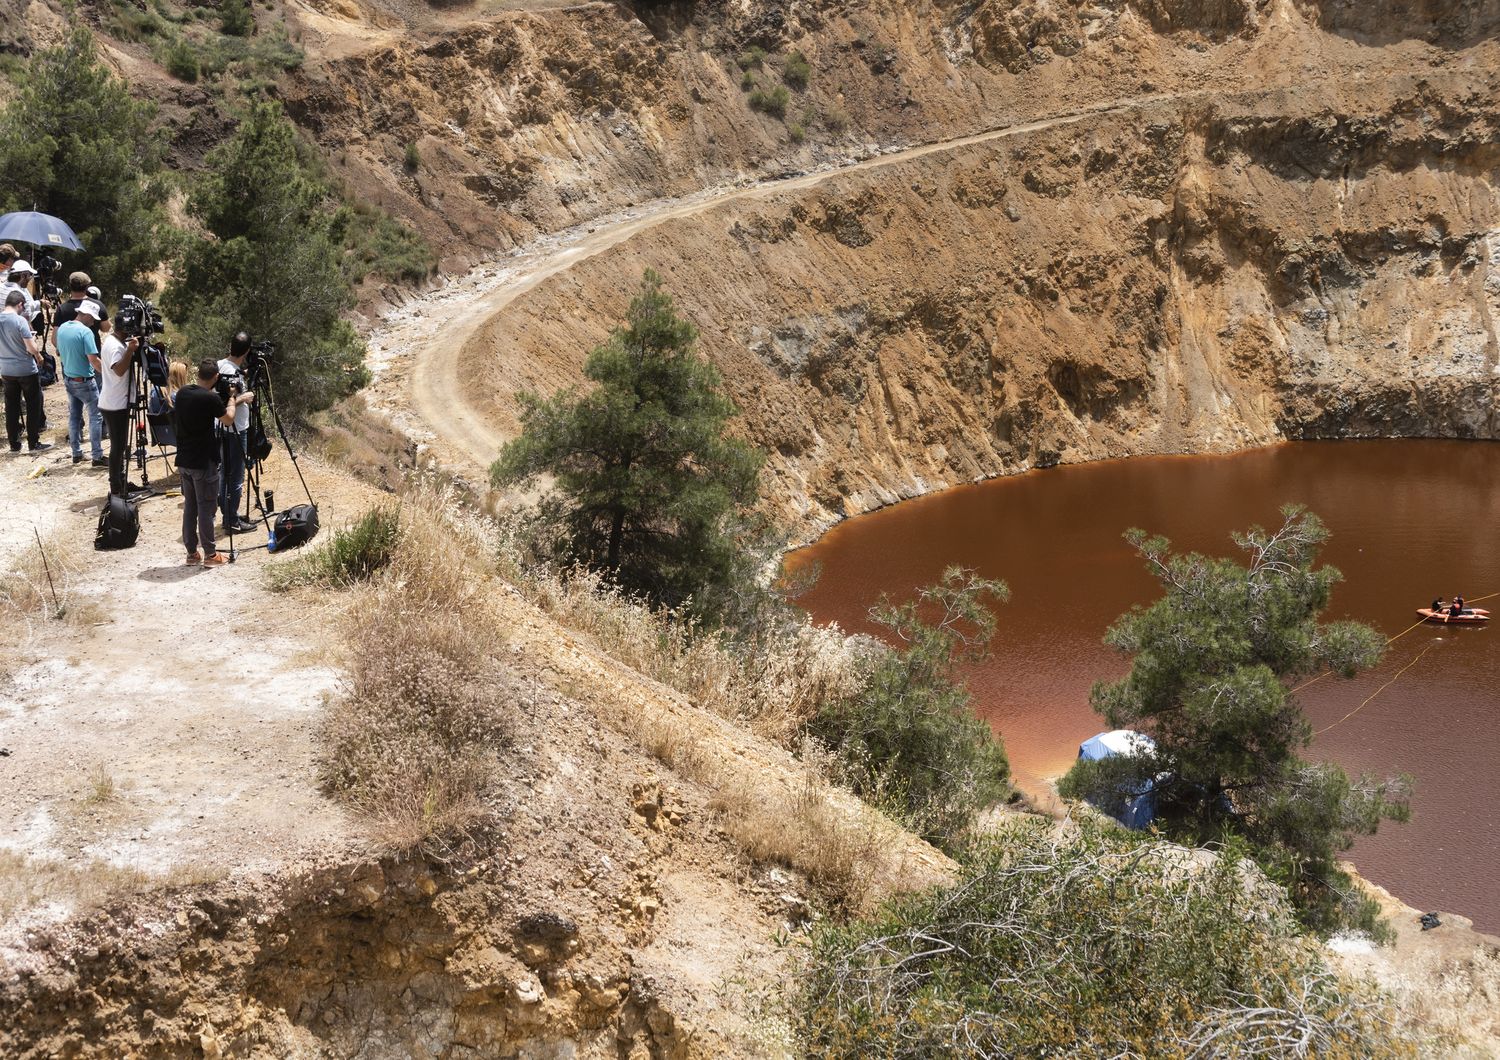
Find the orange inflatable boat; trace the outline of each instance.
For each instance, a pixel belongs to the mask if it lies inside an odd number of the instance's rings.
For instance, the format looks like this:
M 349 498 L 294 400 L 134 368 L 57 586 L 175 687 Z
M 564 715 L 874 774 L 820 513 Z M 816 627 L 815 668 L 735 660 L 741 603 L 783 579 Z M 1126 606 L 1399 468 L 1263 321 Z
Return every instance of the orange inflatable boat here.
M 1452 616 L 1446 611 L 1434 611 L 1429 608 L 1419 608 L 1416 613 L 1425 621 L 1436 624 L 1480 624 L 1487 623 L 1490 619 L 1490 614 L 1487 609 L 1467 608 L 1458 616 Z

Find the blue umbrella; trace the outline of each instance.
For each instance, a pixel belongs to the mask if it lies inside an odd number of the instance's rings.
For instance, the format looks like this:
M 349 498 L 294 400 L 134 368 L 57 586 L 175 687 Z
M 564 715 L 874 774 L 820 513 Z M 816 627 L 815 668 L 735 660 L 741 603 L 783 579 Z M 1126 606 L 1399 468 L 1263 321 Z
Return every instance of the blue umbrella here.
M 54 216 L 32 211 L 11 212 L 0 217 L 0 240 L 10 240 L 43 246 L 72 250 L 84 250 L 83 246 L 69 225 Z

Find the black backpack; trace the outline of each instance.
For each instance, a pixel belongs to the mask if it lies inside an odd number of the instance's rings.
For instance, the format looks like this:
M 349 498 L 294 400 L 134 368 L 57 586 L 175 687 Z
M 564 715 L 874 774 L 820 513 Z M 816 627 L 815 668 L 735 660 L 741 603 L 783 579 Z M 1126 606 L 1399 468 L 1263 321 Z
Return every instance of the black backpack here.
M 294 506 L 284 511 L 277 516 L 274 526 L 274 531 L 277 551 L 299 547 L 315 537 L 319 529 L 318 509 L 313 503 Z
M 96 550 L 116 550 L 134 547 L 139 533 L 139 520 L 137 506 L 123 497 L 111 494 L 101 513 L 94 542 Z

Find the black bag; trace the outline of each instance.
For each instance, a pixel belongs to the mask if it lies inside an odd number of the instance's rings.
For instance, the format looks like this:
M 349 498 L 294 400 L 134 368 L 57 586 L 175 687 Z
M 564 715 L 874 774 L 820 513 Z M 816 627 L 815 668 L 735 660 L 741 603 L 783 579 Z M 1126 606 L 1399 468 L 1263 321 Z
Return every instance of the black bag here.
M 137 506 L 122 497 L 111 494 L 101 513 L 95 539 L 95 550 L 116 550 L 134 547 L 139 533 L 139 520 Z
M 56 383 L 58 376 L 58 370 L 56 358 L 51 354 L 43 351 L 43 362 L 38 371 L 40 385 L 44 387 L 50 386 Z
M 315 504 L 304 504 L 289 508 L 278 515 L 274 525 L 274 531 L 276 544 L 275 551 L 300 547 L 315 537 L 319 529 L 318 509 Z

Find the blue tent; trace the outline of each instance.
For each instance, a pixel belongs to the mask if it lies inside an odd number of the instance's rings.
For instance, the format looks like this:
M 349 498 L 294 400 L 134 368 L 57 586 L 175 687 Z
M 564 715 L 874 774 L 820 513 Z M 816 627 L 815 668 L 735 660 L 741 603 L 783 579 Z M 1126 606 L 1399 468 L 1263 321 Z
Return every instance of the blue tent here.
M 1129 730 L 1114 730 L 1096 735 L 1080 745 L 1078 757 L 1082 760 L 1099 760 L 1118 756 L 1131 757 L 1140 754 L 1149 754 L 1155 750 L 1154 742 L 1148 736 Z M 1156 816 L 1156 797 L 1153 780 L 1141 781 L 1119 793 L 1125 796 L 1123 808 L 1113 816 L 1130 829 L 1144 830 Z

